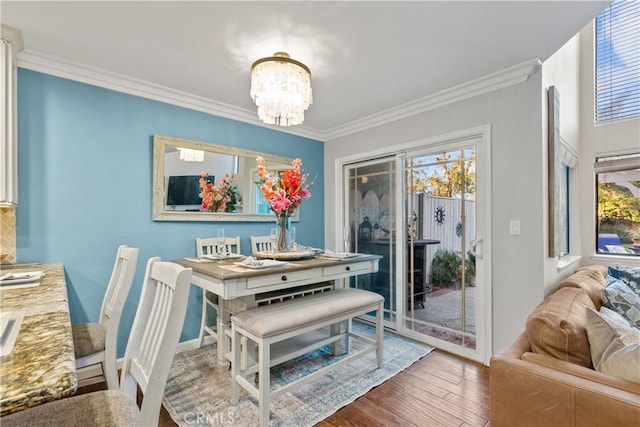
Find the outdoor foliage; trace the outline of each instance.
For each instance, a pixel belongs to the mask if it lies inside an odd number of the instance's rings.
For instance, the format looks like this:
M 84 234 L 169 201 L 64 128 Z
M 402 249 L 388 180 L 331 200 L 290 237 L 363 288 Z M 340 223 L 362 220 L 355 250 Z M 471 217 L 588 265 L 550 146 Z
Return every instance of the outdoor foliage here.
M 475 172 L 472 171 L 472 161 L 464 161 L 464 167 L 461 161 L 450 162 L 451 155 L 447 154 L 443 154 L 443 156 L 435 158 L 438 162 L 438 166 L 442 169 L 439 174 L 428 175 L 422 170 L 418 168 L 413 170 L 413 186 L 412 191 L 415 193 L 424 193 L 436 196 L 445 197 L 451 197 L 462 194 L 475 194 Z M 464 186 L 462 180 L 462 170 L 463 166 L 465 179 Z
M 621 186 L 609 183 L 598 185 L 598 214 L 599 218 L 606 218 L 625 219 L 640 223 L 640 200 L 632 195 L 629 189 Z
M 453 288 L 457 289 L 461 288 L 462 282 L 462 258 L 460 254 L 456 252 L 448 250 L 438 250 L 432 260 L 429 277 L 429 283 L 441 288 Z M 466 270 L 465 283 L 469 286 L 474 286 L 475 270 L 475 256 L 468 252 L 469 257 L 465 260 Z
M 628 188 L 610 183 L 607 183 L 598 185 L 598 207 L 599 233 L 613 233 L 618 235 L 623 243 L 628 244 L 632 243 L 632 239 L 640 234 L 640 199 L 634 196 Z M 632 182 L 633 185 L 638 186 L 638 182 Z

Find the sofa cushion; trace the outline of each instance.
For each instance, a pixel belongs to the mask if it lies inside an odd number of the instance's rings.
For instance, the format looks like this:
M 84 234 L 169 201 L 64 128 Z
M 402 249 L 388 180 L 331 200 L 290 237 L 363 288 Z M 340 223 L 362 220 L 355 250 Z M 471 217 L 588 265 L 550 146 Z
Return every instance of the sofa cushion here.
M 591 357 L 586 330 L 586 308 L 595 309 L 595 306 L 585 291 L 578 288 L 564 287 L 549 296 L 535 308 L 528 318 L 526 324 L 526 330 L 532 349 L 535 353 L 546 354 L 561 360 L 577 364 L 586 367 L 591 367 Z
M 586 327 L 591 350 L 592 359 L 594 367 L 597 371 L 635 382 L 640 384 L 640 331 L 632 327 L 612 320 L 594 310 L 587 309 L 587 323 Z
M 640 329 L 640 296 L 630 289 L 626 284 L 619 280 L 616 280 L 606 287 L 603 292 L 603 305 L 618 313 L 628 320 L 632 326 Z
M 640 268 L 634 268 L 626 266 L 619 264 L 617 264 L 608 268 L 608 275 L 623 282 L 639 296 L 640 296 Z
M 558 288 L 571 287 L 582 289 L 585 291 L 594 304 L 597 310 L 602 304 L 602 293 L 605 287 L 605 277 L 600 270 L 592 269 L 582 269 L 573 274 L 559 283 Z

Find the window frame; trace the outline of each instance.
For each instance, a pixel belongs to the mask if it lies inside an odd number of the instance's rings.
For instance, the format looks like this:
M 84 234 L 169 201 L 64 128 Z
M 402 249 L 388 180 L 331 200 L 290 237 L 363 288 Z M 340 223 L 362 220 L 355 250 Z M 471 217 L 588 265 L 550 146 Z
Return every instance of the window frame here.
M 593 246 L 595 256 L 609 258 L 614 257 L 622 257 L 626 259 L 640 259 L 640 252 L 632 253 L 604 252 L 599 252 L 599 245 L 600 225 L 600 218 L 598 214 L 600 201 L 598 191 L 601 182 L 598 178 L 599 174 L 637 170 L 640 170 L 640 151 L 634 151 L 630 152 L 613 154 L 605 154 L 597 155 L 593 164 L 594 182 L 594 227 Z
M 636 80 L 640 80 L 640 34 L 640 2 L 634 1 L 616 0 L 606 8 L 595 18 L 593 28 L 593 119 L 595 124 L 601 124 L 640 117 L 640 85 L 635 85 Z M 625 101 L 617 91 L 604 89 L 617 85 L 633 85 L 622 93 L 629 95 L 630 101 Z M 625 60 L 633 65 L 619 66 L 619 62 Z M 612 16 L 616 18 L 612 25 Z M 599 105 L 606 107 L 598 109 Z M 625 73 L 631 76 L 626 78 Z M 603 58 L 601 63 L 599 58 Z

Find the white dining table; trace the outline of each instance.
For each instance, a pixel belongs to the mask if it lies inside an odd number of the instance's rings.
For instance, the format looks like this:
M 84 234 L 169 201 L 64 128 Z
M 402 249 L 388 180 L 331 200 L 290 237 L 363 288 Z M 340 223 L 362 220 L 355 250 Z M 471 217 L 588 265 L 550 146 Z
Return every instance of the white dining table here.
M 342 287 L 347 278 L 377 272 L 380 255 L 358 254 L 352 257 L 341 259 L 317 257 L 289 261 L 278 267 L 254 269 L 238 265 L 239 259 L 220 260 L 209 262 L 200 262 L 188 259 L 178 259 L 173 262 L 193 269 L 192 284 L 219 296 L 219 309 L 217 315 L 217 358 L 220 365 L 227 365 L 230 360 L 230 315 L 254 307 L 268 295 L 282 295 L 284 290 L 298 290 L 316 286 L 324 282 L 334 288 Z

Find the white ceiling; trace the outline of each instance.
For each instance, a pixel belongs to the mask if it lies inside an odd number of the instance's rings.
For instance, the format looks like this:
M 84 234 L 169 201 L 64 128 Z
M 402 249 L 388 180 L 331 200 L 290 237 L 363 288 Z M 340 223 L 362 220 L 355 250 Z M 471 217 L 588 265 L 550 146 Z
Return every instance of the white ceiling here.
M 3 0 L 0 4 L 0 18 L 4 24 L 21 30 L 25 49 L 18 56 L 20 66 L 22 58 L 45 58 L 48 64 L 59 62 L 88 70 L 125 76 L 228 106 L 247 118 L 257 116 L 249 94 L 249 70 L 253 61 L 282 50 L 309 66 L 312 72 L 314 103 L 307 112 L 303 126 L 310 134 L 323 135 L 341 126 L 536 58 L 543 62 L 590 21 L 609 2 L 581 1 L 437 2 L 433 1 L 385 2 L 356 1 L 352 2 L 307 1 L 303 2 L 238 1 L 162 2 L 137 1 L 121 2 L 18 2 Z

